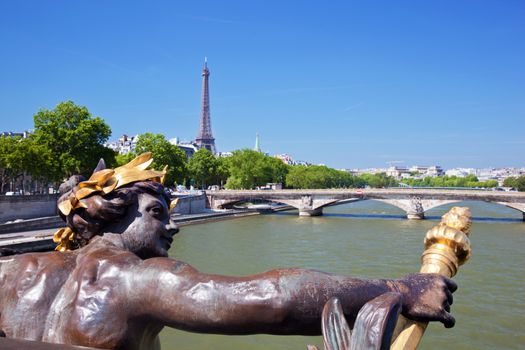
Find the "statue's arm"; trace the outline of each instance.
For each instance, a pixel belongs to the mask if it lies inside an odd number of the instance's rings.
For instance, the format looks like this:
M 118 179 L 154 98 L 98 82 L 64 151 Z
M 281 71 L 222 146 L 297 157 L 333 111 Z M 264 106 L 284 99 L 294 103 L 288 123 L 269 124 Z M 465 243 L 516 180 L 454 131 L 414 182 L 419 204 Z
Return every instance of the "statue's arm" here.
M 322 309 L 327 300 L 334 296 L 339 298 L 348 321 L 352 325 L 360 308 L 368 301 L 383 293 L 392 291 L 407 295 L 403 290 L 406 286 L 402 282 L 394 280 L 366 280 L 328 274 L 316 271 L 300 269 L 278 269 L 255 275 L 243 277 L 232 277 L 200 273 L 189 265 L 170 259 L 159 258 L 147 260 L 143 265 L 141 273 L 135 275 L 134 291 L 137 297 L 137 311 L 165 325 L 191 331 L 230 334 L 266 333 L 277 334 L 319 334 Z

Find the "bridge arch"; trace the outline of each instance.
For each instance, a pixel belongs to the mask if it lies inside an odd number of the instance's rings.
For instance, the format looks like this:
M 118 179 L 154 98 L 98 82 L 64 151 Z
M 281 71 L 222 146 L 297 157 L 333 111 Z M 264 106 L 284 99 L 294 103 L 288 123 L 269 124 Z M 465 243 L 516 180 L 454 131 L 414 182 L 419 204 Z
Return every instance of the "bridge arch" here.
M 210 208 L 215 209 L 224 209 L 227 207 L 240 203 L 249 201 L 258 200 L 269 202 L 279 203 L 283 203 L 282 201 L 268 198 L 252 196 L 248 197 L 242 197 L 230 199 L 220 199 L 222 200 L 213 199 L 209 204 Z
M 513 209 L 520 211 L 522 214 L 523 221 L 525 221 L 525 203 L 505 202 L 487 201 L 489 202 L 499 204 L 507 207 Z
M 417 196 L 409 196 L 411 197 L 400 199 L 372 198 L 369 199 L 386 203 L 399 208 L 405 211 L 408 219 L 414 219 L 416 220 L 425 218 L 425 212 L 433 208 L 446 204 L 459 202 L 459 200 L 430 199 L 423 199 Z
M 474 190 L 469 191 L 463 190 L 414 189 L 322 189 L 320 190 L 283 190 L 261 191 L 213 191 L 207 193 L 209 208 L 221 208 L 245 200 L 252 200 L 257 199 L 288 204 L 298 209 L 301 215 L 322 215 L 322 209 L 326 206 L 337 205 L 347 201 L 353 201 L 366 199 L 380 201 L 397 207 L 405 211 L 408 219 L 423 219 L 426 211 L 445 204 L 474 200 L 499 204 L 522 212 L 525 222 L 525 193 L 515 193 Z
M 316 198 L 313 196 L 306 195 L 299 198 L 288 199 L 284 198 L 274 198 L 263 196 L 252 195 L 250 196 L 241 196 L 233 198 L 224 199 L 208 198 L 210 208 L 217 209 L 223 209 L 226 207 L 240 202 L 254 200 L 262 200 L 270 202 L 287 204 L 299 210 L 299 216 L 317 216 L 322 215 L 322 208 L 326 206 L 331 205 L 339 201 L 338 199 L 330 198 Z
M 416 197 L 406 199 L 396 199 L 374 198 L 355 198 L 344 200 L 340 200 L 326 204 L 320 207 L 339 205 L 364 200 L 369 200 L 381 202 L 398 208 L 406 212 L 408 219 L 425 219 L 425 213 L 430 210 L 448 204 L 464 202 L 464 200 L 427 199 L 423 199 Z M 485 202 L 503 206 L 516 210 L 522 213 L 523 217 L 523 221 L 525 221 L 525 204 L 521 203 L 505 202 L 475 199 L 470 199 L 469 201 Z

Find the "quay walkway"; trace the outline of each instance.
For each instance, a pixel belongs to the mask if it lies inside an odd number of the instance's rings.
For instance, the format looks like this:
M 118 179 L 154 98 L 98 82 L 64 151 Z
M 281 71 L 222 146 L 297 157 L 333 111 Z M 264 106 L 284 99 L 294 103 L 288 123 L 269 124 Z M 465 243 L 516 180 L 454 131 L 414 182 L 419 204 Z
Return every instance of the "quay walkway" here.
M 53 250 L 56 245 L 52 240 L 53 236 L 57 229 L 65 225 L 63 221 L 58 217 L 51 218 L 44 218 L 28 220 L 30 229 L 24 230 L 24 221 L 19 221 L 15 227 L 10 224 L 0 225 L 0 249 L 12 249 L 20 253 L 39 251 L 46 251 Z M 255 210 L 223 210 L 219 211 L 211 211 L 195 214 L 177 215 L 172 215 L 172 220 L 180 226 L 185 226 L 189 225 L 235 218 L 256 215 L 260 213 Z M 11 227 L 12 232 L 7 232 L 4 226 Z M 41 223 L 42 228 L 37 228 L 39 220 Z

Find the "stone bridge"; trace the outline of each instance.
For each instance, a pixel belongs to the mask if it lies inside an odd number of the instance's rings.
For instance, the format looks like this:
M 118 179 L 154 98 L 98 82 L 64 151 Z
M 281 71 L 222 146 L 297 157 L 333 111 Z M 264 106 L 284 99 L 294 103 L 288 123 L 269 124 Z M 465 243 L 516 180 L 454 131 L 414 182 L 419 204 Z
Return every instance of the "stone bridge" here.
M 424 219 L 424 213 L 428 210 L 445 204 L 469 200 L 491 202 L 506 206 L 521 211 L 525 222 L 525 192 L 512 192 L 473 190 L 415 189 L 394 188 L 396 189 L 329 189 L 307 190 L 232 190 L 210 191 L 206 193 L 209 207 L 215 209 L 223 208 L 238 202 L 257 200 L 264 200 L 286 204 L 298 208 L 300 216 L 313 216 L 322 215 L 322 207 L 334 205 L 360 200 L 377 200 L 398 207 L 406 212 L 408 219 Z

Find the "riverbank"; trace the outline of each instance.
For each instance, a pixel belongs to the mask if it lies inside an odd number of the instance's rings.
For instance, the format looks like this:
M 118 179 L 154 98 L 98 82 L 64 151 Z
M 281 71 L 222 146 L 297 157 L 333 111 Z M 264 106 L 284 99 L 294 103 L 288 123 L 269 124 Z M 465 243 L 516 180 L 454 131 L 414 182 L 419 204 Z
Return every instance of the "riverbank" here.
M 52 240 L 54 234 L 57 229 L 64 226 L 64 222 L 58 216 L 19 221 L 15 223 L 0 224 L 0 249 L 11 249 L 20 253 L 45 251 L 49 251 L 54 249 L 56 245 Z M 211 211 L 195 214 L 176 214 L 172 216 L 172 220 L 177 223 L 180 227 L 185 226 L 212 222 L 252 216 L 262 214 L 256 210 L 222 210 L 220 211 Z

